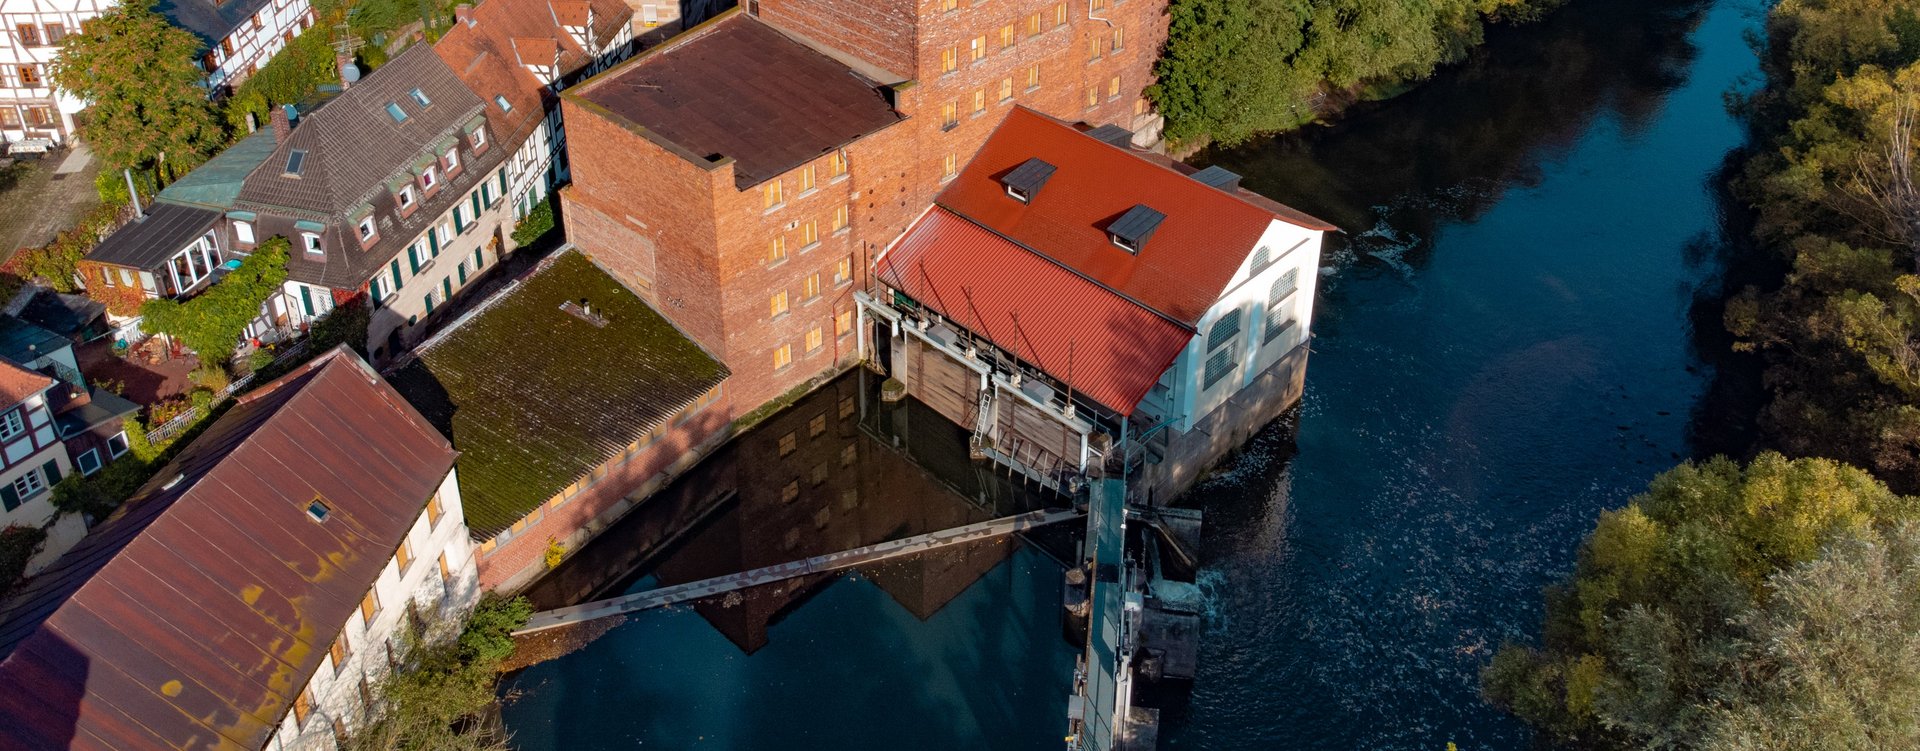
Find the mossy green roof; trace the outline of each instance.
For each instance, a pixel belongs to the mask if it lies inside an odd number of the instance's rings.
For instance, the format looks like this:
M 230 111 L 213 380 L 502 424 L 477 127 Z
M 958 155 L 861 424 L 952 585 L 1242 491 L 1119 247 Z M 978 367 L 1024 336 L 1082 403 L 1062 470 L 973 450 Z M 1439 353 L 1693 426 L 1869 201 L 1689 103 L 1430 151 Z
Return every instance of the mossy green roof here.
M 457 466 L 468 525 L 477 539 L 490 538 L 669 418 L 730 375 L 725 368 L 628 289 L 577 252 L 567 250 L 421 347 L 415 360 L 391 377 L 393 384 L 452 441 L 461 454 Z M 584 300 L 605 325 L 596 325 L 561 307 Z

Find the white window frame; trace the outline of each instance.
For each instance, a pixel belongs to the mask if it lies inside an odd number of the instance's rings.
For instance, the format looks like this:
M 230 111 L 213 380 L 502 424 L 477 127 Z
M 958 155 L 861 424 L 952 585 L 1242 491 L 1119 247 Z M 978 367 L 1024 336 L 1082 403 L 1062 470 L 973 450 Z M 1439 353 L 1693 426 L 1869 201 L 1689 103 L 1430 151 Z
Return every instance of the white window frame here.
M 40 468 L 34 467 L 11 482 L 17 497 L 23 501 L 35 497 L 48 489 Z
M 409 185 L 402 188 L 397 195 L 396 200 L 400 208 L 404 209 L 412 207 L 415 202 L 412 185 Z
M 374 217 L 368 216 L 360 221 L 358 225 L 358 229 L 361 241 L 366 241 L 373 238 L 377 233 L 376 223 Z
M 457 148 L 448 151 L 443 157 L 445 161 L 446 169 L 450 172 L 460 167 L 460 162 Z
M 432 189 L 437 183 L 436 169 L 432 167 L 428 167 L 422 172 L 421 179 L 422 189 Z
M 478 149 L 483 148 L 486 144 L 485 128 L 483 127 L 474 131 L 471 136 L 473 148 Z
M 234 225 L 235 237 L 238 242 L 249 244 L 255 243 L 255 237 L 252 226 L 250 222 L 235 220 Z
M 319 255 L 324 253 L 320 235 L 310 232 L 301 232 L 303 250 L 307 253 Z
M 100 470 L 103 465 L 98 448 L 91 448 L 77 456 L 75 462 L 75 466 L 83 476 L 90 476 Z M 90 461 L 92 465 L 91 469 L 88 468 Z
M 16 437 L 23 435 L 26 431 L 26 423 L 19 410 L 10 408 L 4 415 L 0 415 L 0 441 L 9 441 Z
M 125 454 L 130 450 L 130 443 L 126 433 L 122 431 L 110 437 L 107 442 L 109 458 L 117 459 Z M 117 442 L 118 448 L 114 447 Z

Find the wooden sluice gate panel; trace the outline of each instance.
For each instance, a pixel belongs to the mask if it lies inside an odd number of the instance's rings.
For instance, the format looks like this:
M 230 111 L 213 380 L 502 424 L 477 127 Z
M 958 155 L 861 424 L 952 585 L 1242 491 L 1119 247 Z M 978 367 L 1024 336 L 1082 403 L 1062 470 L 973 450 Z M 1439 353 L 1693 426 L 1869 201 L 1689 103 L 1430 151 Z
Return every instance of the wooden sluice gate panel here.
M 977 408 L 975 402 L 979 380 L 978 374 L 939 350 L 929 346 L 915 336 L 906 336 L 905 350 L 908 363 L 906 379 L 909 394 L 957 424 L 970 426 Z
M 998 445 L 1003 452 L 1042 471 L 1053 470 L 1053 461 L 1063 461 L 1077 468 L 1079 456 L 1079 434 L 1072 431 L 1058 419 L 1014 396 L 1004 396 L 999 400 Z M 1036 449 L 1045 454 L 1044 458 L 1036 459 Z

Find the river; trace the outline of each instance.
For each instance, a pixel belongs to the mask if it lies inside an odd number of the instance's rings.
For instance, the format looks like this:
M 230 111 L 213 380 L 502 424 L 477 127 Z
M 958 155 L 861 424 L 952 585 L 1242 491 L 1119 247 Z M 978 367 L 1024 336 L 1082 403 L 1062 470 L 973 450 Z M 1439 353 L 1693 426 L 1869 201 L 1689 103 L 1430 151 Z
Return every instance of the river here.
M 1497 749 L 1525 747 L 1531 733 L 1478 700 L 1476 672 L 1502 640 L 1534 638 L 1541 618 L 1540 588 L 1565 573 L 1598 510 L 1620 504 L 1656 473 L 1689 456 L 1739 443 L 1714 408 L 1714 316 L 1730 222 L 1715 189 L 1725 159 L 1745 138 L 1722 96 L 1754 81 L 1756 61 L 1744 38 L 1764 10 L 1759 1 L 1577 0 L 1536 25 L 1495 29 L 1473 58 L 1398 98 L 1355 108 L 1335 124 L 1197 158 L 1244 174 L 1248 186 L 1345 227 L 1324 261 L 1306 395 L 1298 412 L 1263 433 L 1186 500 L 1207 512 L 1202 587 L 1209 605 L 1193 694 L 1164 714 L 1166 748 Z M 1039 547 L 1007 542 L 752 591 L 739 598 L 633 615 L 570 654 L 526 669 L 507 681 L 505 719 L 525 751 L 632 747 L 740 749 L 1059 748 L 1073 651 L 1061 637 L 1058 566 Z M 879 405 L 854 373 L 754 431 L 665 494 L 569 562 L 537 596 L 552 604 L 718 574 L 980 519 L 1045 502 L 966 462 L 963 433 L 914 405 Z M 631 558 L 694 518 L 704 519 L 656 561 Z

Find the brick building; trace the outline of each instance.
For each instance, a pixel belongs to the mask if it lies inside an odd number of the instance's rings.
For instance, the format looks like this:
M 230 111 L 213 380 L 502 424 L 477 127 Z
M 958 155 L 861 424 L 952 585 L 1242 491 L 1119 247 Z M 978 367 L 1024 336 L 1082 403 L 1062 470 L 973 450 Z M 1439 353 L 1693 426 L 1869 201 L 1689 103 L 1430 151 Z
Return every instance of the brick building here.
M 842 2 L 835 0 L 761 0 L 723 14 L 563 95 L 575 183 L 561 193 L 569 238 L 730 366 L 732 397 L 743 407 L 761 404 L 855 360 L 853 290 L 864 285 L 869 262 L 919 215 L 944 183 L 956 175 L 1015 103 L 1066 119 L 1156 133 L 1157 121 L 1140 97 L 1165 32 L 1161 0 Z

